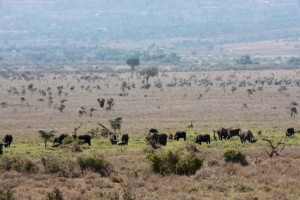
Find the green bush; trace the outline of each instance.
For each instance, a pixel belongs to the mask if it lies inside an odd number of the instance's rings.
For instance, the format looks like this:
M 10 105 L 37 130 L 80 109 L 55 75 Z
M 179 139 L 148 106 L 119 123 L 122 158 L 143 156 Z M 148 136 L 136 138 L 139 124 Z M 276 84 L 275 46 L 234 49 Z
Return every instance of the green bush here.
M 154 172 L 163 175 L 175 174 L 182 175 L 193 175 L 198 169 L 202 167 L 203 161 L 203 159 L 198 158 L 195 154 L 191 153 L 189 153 L 181 158 L 178 153 L 172 153 L 174 152 L 170 151 L 169 152 L 159 155 L 152 152 L 147 154 L 147 158 L 150 162 L 151 167 Z
M 13 156 L 11 157 L 4 157 L 0 159 L 0 169 L 5 170 L 14 170 L 20 173 L 33 173 L 39 170 L 36 164 L 29 158 L 17 156 Z
M 247 160 L 246 159 L 246 154 L 243 153 L 238 150 L 232 149 L 230 149 L 224 152 L 225 161 L 227 162 L 238 163 L 239 163 L 244 166 L 248 164 Z
M 112 171 L 112 167 L 111 164 L 106 161 L 103 157 L 98 155 L 99 156 L 87 156 L 79 157 L 77 160 L 77 161 L 82 171 L 88 170 L 99 173 L 103 176 L 108 176 L 110 175 Z
M 42 157 L 41 160 L 44 167 L 46 173 L 58 173 L 62 176 L 67 177 L 78 177 L 80 173 L 79 169 L 78 168 L 77 163 L 72 160 L 63 158 L 60 157 L 60 158 L 49 156 L 47 157 Z

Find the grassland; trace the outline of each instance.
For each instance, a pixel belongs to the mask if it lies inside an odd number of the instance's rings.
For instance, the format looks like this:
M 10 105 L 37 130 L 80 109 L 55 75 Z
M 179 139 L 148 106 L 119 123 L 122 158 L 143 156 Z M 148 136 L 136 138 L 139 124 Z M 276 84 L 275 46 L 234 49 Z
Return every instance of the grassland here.
M 18 80 L 19 74 L 0 79 L 0 102 L 7 102 L 7 106 L 2 108 L 0 118 L 1 135 L 9 133 L 15 137 L 11 148 L 5 148 L 3 157 L 16 157 L 27 158 L 37 165 L 38 171 L 27 173 L 1 169 L 0 177 L 1 181 L 0 186 L 11 189 L 16 199 L 45 199 L 48 192 L 52 191 L 54 186 L 59 187 L 66 199 L 122 199 L 126 191 L 138 199 L 299 199 L 300 147 L 298 136 L 285 139 L 285 129 L 291 126 L 300 131 L 299 116 L 290 117 L 290 108 L 297 105 L 300 97 L 299 74 L 295 71 L 245 71 L 160 73 L 158 77 L 150 78 L 151 87 L 147 90 L 141 89 L 143 77 L 130 78 L 130 73 L 115 75 L 96 73 L 81 73 L 67 72 L 61 73 L 29 74 L 27 80 Z M 145 155 L 152 149 L 146 142 L 144 134 L 153 127 L 164 133 L 174 133 L 178 130 L 186 130 L 188 135 L 187 141 L 168 141 L 167 146 L 155 151 L 159 152 L 168 150 L 184 152 L 189 147 L 197 134 L 207 133 L 213 136 L 212 130 L 221 127 L 237 127 L 251 130 L 258 139 L 257 143 L 241 144 L 238 138 L 234 138 L 229 141 L 213 141 L 209 144 L 198 145 L 197 155 L 205 158 L 203 167 L 192 176 L 169 175 L 163 177 L 152 172 Z M 38 130 L 57 130 L 56 136 L 62 133 L 70 133 L 82 122 L 82 127 L 78 130 L 78 134 L 85 134 L 98 127 L 97 123 L 102 123 L 109 127 L 108 121 L 119 116 L 123 117 L 121 132 L 130 134 L 129 146 L 112 146 L 107 138 L 96 135 L 92 140 L 92 146 L 82 145 L 82 152 L 74 153 L 68 147 L 44 149 L 44 144 L 38 134 Z M 75 164 L 77 157 L 100 154 L 112 164 L 113 172 L 109 177 L 101 177 L 100 174 L 88 171 L 82 172 Z M 225 162 L 222 153 L 229 148 L 238 149 L 246 153 L 249 165 L 244 167 L 239 165 Z M 267 138 L 276 143 L 280 141 L 286 144 L 280 156 L 270 159 L 264 151 L 269 149 L 263 138 Z M 62 162 L 63 169 L 56 173 L 48 173 L 40 158 L 51 158 Z M 100 108 L 97 101 L 98 97 L 107 98 L 114 98 L 115 104 L 111 111 Z M 61 113 L 58 108 L 64 98 L 66 107 Z M 87 113 L 80 117 L 78 112 L 83 105 Z M 131 87 L 124 90 L 120 89 L 124 82 Z M 97 109 L 90 118 L 89 114 L 90 108 Z M 58 95 L 58 88 L 63 85 L 62 94 Z M 49 105 L 49 96 L 53 97 L 53 104 Z M 155 87 L 160 81 L 162 88 Z M 33 83 L 32 91 L 27 87 Z M 193 128 L 187 127 L 193 121 Z M 46 96 L 42 95 L 42 90 L 46 91 Z M 75 87 L 72 91 L 71 86 Z

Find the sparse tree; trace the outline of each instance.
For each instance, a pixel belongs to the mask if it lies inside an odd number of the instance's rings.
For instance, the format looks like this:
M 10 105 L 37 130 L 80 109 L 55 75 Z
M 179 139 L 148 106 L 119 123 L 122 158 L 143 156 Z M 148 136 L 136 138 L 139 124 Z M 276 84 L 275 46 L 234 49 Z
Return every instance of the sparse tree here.
M 109 120 L 111 127 L 114 131 L 114 133 L 117 129 L 118 130 L 120 131 L 122 122 L 122 117 L 117 117 L 117 118 Z
M 295 117 L 295 116 L 297 113 L 297 108 L 296 107 L 292 107 L 291 109 L 290 107 L 291 117 Z
M 92 117 L 92 113 L 98 109 L 92 108 L 90 108 L 90 117 Z
M 106 110 L 112 110 L 114 104 L 114 100 L 115 99 L 111 98 L 107 100 L 107 104 L 108 104 L 106 108 Z
M 147 67 L 143 69 L 140 71 L 140 74 L 145 77 L 146 81 L 146 85 L 148 85 L 149 78 L 152 77 L 157 76 L 159 71 L 160 70 L 156 67 Z
M 279 142 L 275 145 L 273 145 L 272 141 L 268 139 L 261 139 L 268 142 L 269 143 L 268 147 L 270 148 L 270 151 L 265 150 L 267 151 L 266 152 L 269 156 L 271 159 L 275 154 L 275 156 L 279 156 L 280 154 L 278 153 L 278 149 L 277 149 L 281 144 L 282 146 L 282 147 L 280 151 L 280 152 L 284 149 L 285 145 L 286 144 L 281 142 L 281 141 Z
M 133 73 L 135 69 L 135 67 L 140 65 L 140 60 L 136 58 L 131 58 L 127 60 L 126 63 L 128 65 L 131 67 L 131 77 L 133 77 Z
M 46 131 L 42 130 L 39 130 L 38 132 L 40 136 L 44 141 L 45 145 L 45 150 L 47 147 L 47 142 L 51 140 L 51 138 L 55 137 L 54 136 L 55 130 Z

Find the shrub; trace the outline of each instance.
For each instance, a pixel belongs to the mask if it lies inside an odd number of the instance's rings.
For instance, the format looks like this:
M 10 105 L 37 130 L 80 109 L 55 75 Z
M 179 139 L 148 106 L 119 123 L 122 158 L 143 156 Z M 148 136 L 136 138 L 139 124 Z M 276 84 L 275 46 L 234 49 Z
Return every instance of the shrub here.
M 238 150 L 231 149 L 224 152 L 225 161 L 227 162 L 238 163 L 239 163 L 244 166 L 248 164 L 248 163 L 246 159 L 246 155 Z
M 0 187 L 0 200 L 12 200 L 14 199 L 12 190 L 11 189 L 7 189 Z
M 184 157 L 180 157 L 178 153 L 174 153 L 170 150 L 169 152 L 158 155 L 152 152 L 147 154 L 147 158 L 150 162 L 151 167 L 154 172 L 163 175 L 175 174 L 182 175 L 193 175 L 201 167 L 203 163 L 203 159 L 198 158 L 195 154 L 191 153 L 189 153 L 185 156 Z
M 17 156 L 12 156 L 14 157 L 4 157 L 0 159 L 0 169 L 7 170 L 14 170 L 20 173 L 33 173 L 39 170 L 36 164 L 29 158 Z
M 44 167 L 46 173 L 58 173 L 62 176 L 67 177 L 78 177 L 79 175 L 79 170 L 76 170 L 76 166 L 78 167 L 74 161 L 72 160 L 54 157 L 50 157 L 42 157 L 41 160 Z
M 182 175 L 194 175 L 198 169 L 202 167 L 203 163 L 203 159 L 199 159 L 195 154 L 191 153 L 188 154 L 188 155 L 181 159 L 179 161 L 176 167 L 177 173 L 177 174 Z
M 52 192 L 48 193 L 47 194 L 47 200 L 62 200 L 64 199 L 63 196 L 62 192 L 56 187 L 55 187 Z
M 112 167 L 110 163 L 109 163 L 101 156 L 87 156 L 83 157 L 79 157 L 77 160 L 81 170 L 84 171 L 84 170 L 88 170 L 99 173 L 103 176 L 108 176 L 110 175 L 112 171 Z

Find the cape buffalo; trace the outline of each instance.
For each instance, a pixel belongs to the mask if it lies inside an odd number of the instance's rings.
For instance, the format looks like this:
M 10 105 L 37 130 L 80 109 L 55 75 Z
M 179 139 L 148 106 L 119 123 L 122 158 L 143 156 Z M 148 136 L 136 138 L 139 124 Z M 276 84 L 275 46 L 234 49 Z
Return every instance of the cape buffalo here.
M 3 142 L 5 147 L 10 147 L 11 142 L 12 144 L 13 139 L 12 135 L 8 134 L 6 134 L 3 138 L 2 142 Z
M 103 108 L 105 103 L 105 99 L 101 98 L 98 98 L 97 101 L 99 102 L 99 106 L 102 108 Z
M 216 130 L 213 130 L 214 134 L 214 138 L 216 138 L 215 133 L 217 133 L 219 141 L 220 139 L 221 141 L 224 137 L 225 141 L 228 137 L 228 130 L 222 127 Z
M 121 142 L 117 144 L 120 145 L 128 145 L 129 137 L 127 133 L 123 134 L 121 138 Z
M 116 143 L 117 145 L 117 135 L 116 134 L 113 134 L 110 136 L 110 140 L 111 144 L 115 145 Z
M 227 139 L 229 139 L 234 136 L 239 136 L 239 132 L 242 130 L 239 128 L 231 128 L 227 129 L 228 134 Z
M 89 135 L 79 135 L 78 138 L 80 140 L 82 140 L 82 144 L 87 143 L 90 147 L 91 145 L 91 136 Z
M 294 128 L 288 128 L 286 131 L 286 138 L 291 136 L 295 134 L 295 132 Z
M 200 134 L 196 137 L 195 142 L 196 143 L 197 143 L 201 145 L 201 142 L 207 142 L 205 143 L 210 144 L 211 139 L 210 141 L 210 135 L 208 134 L 203 134 L 205 135 Z
M 155 133 L 150 132 L 146 137 L 146 139 L 149 143 L 153 145 L 158 144 L 165 146 L 166 146 L 167 142 L 167 138 L 168 138 L 167 134 L 161 133 L 163 134 Z
M 64 138 L 68 136 L 67 134 L 62 134 L 58 137 L 54 138 L 53 143 L 53 147 L 56 147 L 62 144 L 62 140 L 63 142 Z
M 169 134 L 168 138 L 169 140 L 173 140 L 173 134 L 171 134 L 173 133 Z
M 4 154 L 3 153 L 3 145 L 5 145 L 0 142 L 0 155 Z
M 183 138 L 185 142 L 186 140 L 186 132 L 184 131 L 177 131 L 174 136 L 174 140 L 178 140 L 177 141 L 181 138 Z
M 242 143 L 244 143 L 248 140 L 249 142 L 254 143 L 257 141 L 254 137 L 251 131 L 249 130 L 242 131 L 242 129 L 239 134 L 240 139 Z
M 149 131 L 149 133 L 158 133 L 158 130 L 154 128 L 151 128 Z

